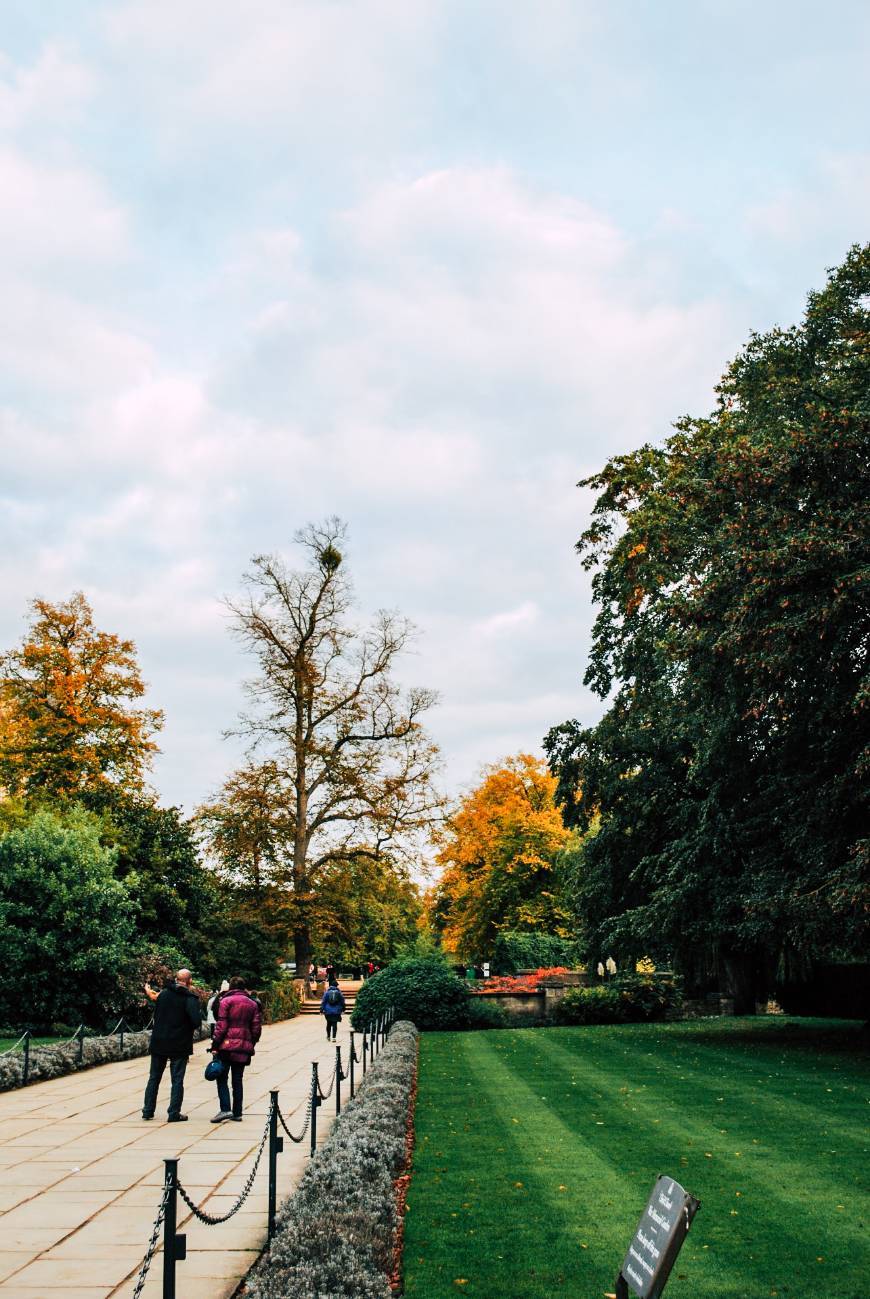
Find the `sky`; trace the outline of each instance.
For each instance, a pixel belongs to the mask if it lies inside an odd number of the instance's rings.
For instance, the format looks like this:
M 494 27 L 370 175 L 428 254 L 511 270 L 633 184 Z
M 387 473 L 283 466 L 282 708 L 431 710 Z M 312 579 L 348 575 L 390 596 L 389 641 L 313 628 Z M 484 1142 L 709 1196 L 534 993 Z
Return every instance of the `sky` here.
M 571 716 L 593 723 L 604 707 L 582 684 L 594 609 L 574 548 L 592 500 L 576 483 L 614 455 L 665 437 L 677 417 L 711 409 L 714 383 L 751 332 L 798 320 L 806 295 L 870 230 L 870 8 L 861 0 L 720 0 L 244 0 L 4 0 L 0 49 L 0 647 L 21 640 L 31 598 L 87 593 L 99 627 L 135 639 L 150 703 L 167 714 L 153 779 L 162 799 L 190 811 L 215 790 L 241 754 L 222 734 L 233 725 L 250 665 L 230 634 L 223 598 L 236 593 L 253 554 L 279 552 L 293 564 L 295 530 L 334 513 L 346 520 L 360 619 L 380 607 L 400 608 L 420 629 L 401 678 L 441 692 L 429 726 L 443 749 L 447 790 L 464 788 L 484 764 L 539 745 L 547 728 Z

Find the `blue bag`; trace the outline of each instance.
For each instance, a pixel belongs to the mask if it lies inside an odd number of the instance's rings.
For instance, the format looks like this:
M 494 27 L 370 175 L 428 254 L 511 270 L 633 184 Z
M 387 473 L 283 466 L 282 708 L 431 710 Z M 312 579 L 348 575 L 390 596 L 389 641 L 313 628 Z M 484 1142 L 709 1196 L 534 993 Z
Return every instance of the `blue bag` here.
M 209 1081 L 215 1081 L 224 1075 L 227 1071 L 226 1063 L 214 1056 L 206 1067 L 204 1073 L 205 1079 Z

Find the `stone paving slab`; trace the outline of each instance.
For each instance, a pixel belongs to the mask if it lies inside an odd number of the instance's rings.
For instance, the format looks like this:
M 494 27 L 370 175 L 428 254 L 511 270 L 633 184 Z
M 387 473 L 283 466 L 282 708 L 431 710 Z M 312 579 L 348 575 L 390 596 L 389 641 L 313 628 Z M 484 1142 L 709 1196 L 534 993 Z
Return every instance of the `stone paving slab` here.
M 267 1119 L 269 1090 L 278 1088 L 289 1127 L 298 1130 L 304 1117 L 313 1059 L 319 1062 L 322 1080 L 331 1078 L 335 1048 L 326 1042 L 321 1018 L 302 1016 L 266 1028 L 245 1081 L 245 1116 L 242 1123 L 209 1123 L 217 1109 L 215 1085 L 203 1079 L 208 1044 L 198 1044 L 186 1072 L 184 1109 L 188 1123 L 167 1125 L 160 1110 L 153 1121 L 142 1121 L 140 1112 L 148 1068 L 148 1058 L 112 1063 L 0 1095 L 0 1241 L 0 1299 L 130 1299 L 160 1201 L 165 1158 L 179 1158 L 179 1175 L 195 1200 L 214 1215 L 226 1212 L 246 1182 Z M 229 1299 L 265 1244 L 268 1172 L 265 1152 L 251 1194 L 241 1210 L 220 1228 L 202 1225 L 179 1200 L 178 1229 L 187 1235 L 188 1259 L 177 1265 L 178 1293 L 185 1299 Z M 279 1200 L 295 1186 L 307 1162 L 308 1140 L 302 1146 L 287 1141 L 278 1160 Z M 161 1255 L 158 1250 L 142 1298 L 161 1296 Z M 324 1139 L 335 1107 L 331 1097 L 318 1111 L 318 1138 Z M 344 1062 L 347 1058 L 350 1026 L 345 1018 L 338 1033 Z M 157 1105 L 167 1105 L 169 1080 L 167 1070 Z

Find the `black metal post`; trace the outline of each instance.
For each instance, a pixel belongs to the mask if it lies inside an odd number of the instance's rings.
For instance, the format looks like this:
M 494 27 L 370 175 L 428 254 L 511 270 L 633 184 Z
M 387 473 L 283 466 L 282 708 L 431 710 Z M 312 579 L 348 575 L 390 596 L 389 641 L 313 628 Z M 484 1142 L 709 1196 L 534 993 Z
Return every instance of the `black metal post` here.
M 313 1158 L 316 1150 L 316 1112 L 321 1102 L 319 1095 L 318 1074 L 318 1063 L 312 1062 L 312 1102 L 310 1132 L 311 1132 L 310 1149 L 310 1154 Z
M 616 1282 L 615 1291 L 616 1299 L 630 1299 L 630 1297 L 627 1283 L 621 1272 L 620 1273 Z
M 24 1039 L 23 1050 L 23 1084 L 27 1084 L 29 1076 L 30 1054 L 30 1044 L 32 1033 L 28 1027 L 23 1035 Z
M 85 1035 L 85 1029 L 83 1024 L 79 1026 L 76 1034 L 78 1045 L 77 1062 L 79 1065 L 83 1064 L 83 1047 Z
M 370 1064 L 374 1064 L 375 1054 L 375 1037 L 374 1028 L 371 1024 L 369 1027 L 369 1038 L 370 1060 Z
M 167 1196 L 164 1223 L 163 1299 L 176 1299 L 176 1262 L 186 1259 L 186 1235 L 177 1233 L 177 1207 L 178 1159 L 165 1159 L 165 1187 L 170 1190 Z
M 351 1030 L 350 1037 L 349 1072 L 350 1094 L 351 1101 L 355 1094 L 355 1074 L 354 1070 L 355 1058 L 355 1047 L 354 1032 Z
M 341 1047 L 337 1045 L 335 1049 L 336 1051 L 336 1066 L 335 1081 L 336 1103 L 335 1111 L 337 1116 L 341 1113 L 341 1082 L 343 1076 L 341 1062 Z
M 362 1047 L 362 1053 L 363 1075 L 365 1077 L 367 1069 L 368 1053 L 368 1035 L 367 1030 L 363 1032 Z
M 283 1151 L 283 1137 L 278 1135 L 278 1103 L 279 1093 L 276 1089 L 270 1092 L 269 1149 L 268 1221 L 267 1230 L 267 1239 L 271 1241 L 275 1232 L 275 1228 L 277 1197 L 277 1155 Z

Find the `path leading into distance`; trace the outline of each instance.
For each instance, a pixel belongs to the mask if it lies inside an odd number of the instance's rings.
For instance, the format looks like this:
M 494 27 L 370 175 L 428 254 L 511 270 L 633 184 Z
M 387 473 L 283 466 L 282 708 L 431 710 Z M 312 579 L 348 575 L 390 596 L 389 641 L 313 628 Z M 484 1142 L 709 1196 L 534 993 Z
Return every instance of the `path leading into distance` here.
M 168 1068 L 163 1080 L 155 1120 L 141 1120 L 141 1104 L 148 1071 L 148 1057 L 104 1065 L 0 1095 L 0 1299 L 130 1299 L 161 1197 L 165 1158 L 179 1157 L 179 1176 L 194 1200 L 214 1216 L 227 1211 L 245 1184 L 266 1122 L 270 1089 L 279 1089 L 281 1109 L 294 1133 L 303 1125 L 314 1059 L 326 1087 L 336 1058 L 320 1016 L 305 1015 L 265 1028 L 251 1067 L 245 1073 L 245 1113 L 243 1123 L 210 1124 L 217 1109 L 216 1086 L 203 1078 L 208 1043 L 197 1044 L 187 1070 L 184 1106 L 189 1122 L 167 1125 Z M 187 1260 L 177 1264 L 178 1294 L 185 1299 L 229 1299 L 263 1247 L 266 1236 L 268 1171 L 265 1151 L 251 1193 L 240 1211 L 222 1226 L 207 1226 L 194 1219 L 180 1199 L 178 1229 L 187 1234 Z M 306 1164 L 309 1141 L 297 1146 L 286 1139 L 278 1161 L 278 1203 L 299 1180 Z M 162 1252 L 155 1255 L 142 1299 L 154 1299 L 162 1293 Z M 331 1098 L 318 1109 L 318 1142 L 328 1130 L 335 1108 Z M 346 1015 L 338 1029 L 343 1061 L 347 1060 L 350 1022 Z

